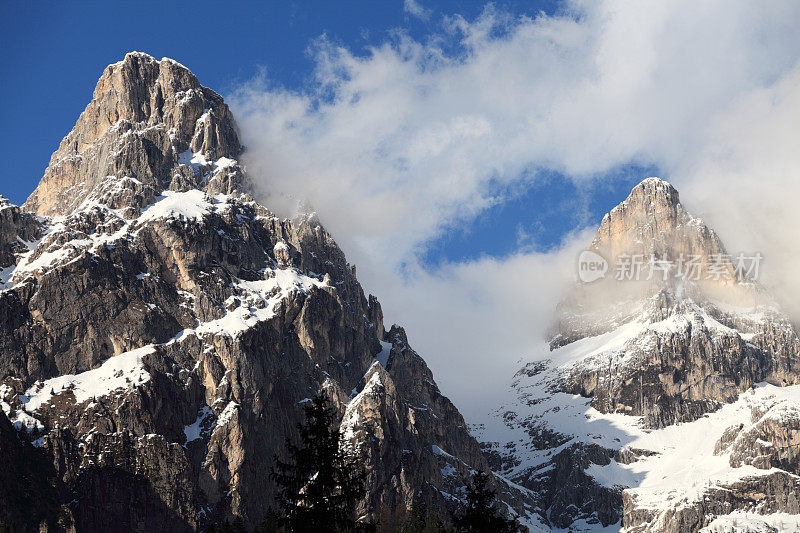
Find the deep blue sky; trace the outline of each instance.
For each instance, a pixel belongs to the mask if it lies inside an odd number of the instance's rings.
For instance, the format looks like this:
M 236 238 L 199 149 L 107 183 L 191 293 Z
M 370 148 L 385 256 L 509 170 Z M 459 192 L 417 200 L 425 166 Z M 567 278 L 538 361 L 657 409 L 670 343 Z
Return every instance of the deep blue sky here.
M 395 28 L 402 28 L 413 36 L 423 37 L 431 25 L 445 14 L 459 13 L 469 19 L 481 13 L 485 2 L 422 2 L 434 11 L 428 23 L 405 14 L 402 1 L 276 2 L 250 3 L 184 2 L 165 5 L 153 2 L 121 3 L 107 2 L 32 3 L 3 1 L 0 10 L 0 41 L 3 51 L 0 57 L 0 157 L 3 163 L 0 173 L 0 193 L 19 205 L 35 187 L 52 153 L 90 100 L 96 80 L 108 64 L 118 61 L 130 50 L 144 51 L 156 57 L 170 56 L 190 68 L 203 83 L 225 95 L 266 67 L 271 81 L 299 90 L 308 82 L 313 64 L 307 52 L 310 42 L 323 34 L 357 52 L 384 40 Z M 544 249 L 558 243 L 564 233 L 586 223 L 597 223 L 604 212 L 624 198 L 632 185 L 653 170 L 624 168 L 610 184 L 580 191 L 555 173 L 511 201 L 490 210 L 468 227 L 453 231 L 431 244 L 426 259 L 429 263 L 511 253 L 522 243 Z M 503 9 L 520 14 L 551 13 L 558 7 L 556 2 L 494 2 Z

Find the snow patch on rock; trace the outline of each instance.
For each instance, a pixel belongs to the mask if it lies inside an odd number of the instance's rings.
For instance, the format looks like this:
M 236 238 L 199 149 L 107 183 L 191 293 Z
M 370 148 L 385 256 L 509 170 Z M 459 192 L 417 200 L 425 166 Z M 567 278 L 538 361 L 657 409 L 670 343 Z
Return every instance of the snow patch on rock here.
M 729 514 L 718 516 L 707 526 L 701 529 L 699 533 L 759 533 L 796 532 L 800 531 L 800 516 L 786 513 L 759 514 L 740 511 L 735 511 Z
M 184 432 L 186 439 L 185 444 L 204 437 L 212 431 L 216 424 L 213 413 L 210 407 L 204 406 L 198 413 L 196 421 L 192 424 L 184 427 Z
M 106 360 L 100 367 L 74 375 L 64 375 L 35 383 L 20 398 L 25 410 L 29 413 L 36 412 L 39 408 L 48 403 L 56 396 L 67 391 L 71 391 L 77 405 L 96 397 L 106 396 L 119 389 L 127 389 L 144 384 L 150 379 L 150 374 L 144 369 L 143 358 L 156 350 L 152 344 L 147 346 L 117 355 Z
M 235 336 L 250 328 L 259 322 L 267 320 L 274 317 L 278 303 L 295 291 L 307 293 L 316 287 L 324 287 L 327 283 L 300 273 L 294 269 L 265 269 L 266 279 L 251 281 L 238 279 L 232 283 L 238 290 L 240 304 L 229 311 L 221 318 L 200 324 L 194 331 L 198 334 L 223 334 L 231 336 Z
M 183 192 L 165 191 L 158 197 L 156 202 L 144 209 L 138 220 L 139 224 L 154 220 L 176 218 L 183 218 L 193 221 L 201 221 L 213 208 L 212 199 L 202 191 L 195 189 Z

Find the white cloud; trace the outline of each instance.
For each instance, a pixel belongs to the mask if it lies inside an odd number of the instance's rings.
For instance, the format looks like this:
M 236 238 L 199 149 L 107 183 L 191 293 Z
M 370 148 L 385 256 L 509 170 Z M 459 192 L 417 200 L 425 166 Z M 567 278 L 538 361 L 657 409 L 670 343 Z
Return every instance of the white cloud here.
M 772 86 L 751 92 L 736 102 L 728 112 L 713 122 L 701 150 L 678 165 L 676 172 L 684 186 L 682 196 L 685 202 L 701 211 L 709 224 L 717 229 L 730 252 L 761 252 L 764 257 L 762 281 L 800 323 L 800 209 L 796 206 L 800 200 L 800 63 Z
M 405 12 L 409 13 L 409 14 L 422 20 L 427 20 L 430 18 L 432 11 L 424 7 L 421 3 L 416 0 L 404 0 L 403 7 Z
M 316 46 L 316 84 L 302 94 L 283 90 L 262 79 L 247 86 L 232 100 L 249 151 L 245 157 L 252 176 L 259 178 L 271 206 L 286 214 L 292 209 L 286 198 L 308 198 L 351 259 L 357 263 L 366 288 L 381 298 L 389 318 L 409 325 L 410 338 L 460 406 L 476 400 L 469 388 L 447 381 L 457 359 L 461 368 L 487 367 L 522 356 L 552 308 L 552 296 L 543 298 L 540 306 L 530 305 L 533 295 L 550 289 L 560 277 L 558 254 L 521 253 L 502 260 L 481 260 L 426 273 L 416 259 L 428 241 L 481 215 L 487 207 L 503 201 L 505 189 L 538 179 L 536 169 L 549 168 L 565 173 L 580 183 L 627 163 L 654 164 L 665 171 L 698 210 L 725 209 L 724 196 L 706 193 L 733 183 L 739 192 L 730 196 L 728 211 L 741 214 L 750 197 L 771 205 L 767 212 L 786 215 L 774 248 L 787 247 L 800 228 L 795 213 L 797 171 L 795 143 L 798 136 L 797 103 L 800 81 L 791 72 L 800 56 L 796 29 L 800 23 L 800 4 L 793 2 L 608 2 L 571 2 L 560 16 L 516 17 L 490 7 L 475 21 L 453 15 L 424 43 L 402 34 L 361 56 L 322 39 Z M 724 236 L 747 224 L 728 216 L 715 221 Z M 769 218 L 751 226 L 756 244 L 770 228 Z M 524 280 L 526 268 L 536 273 Z
M 495 406 L 509 379 L 522 365 L 519 360 L 536 352 L 538 356 L 548 353 L 543 341 L 553 319 L 555 307 L 574 278 L 575 260 L 581 250 L 591 238 L 590 232 L 584 231 L 571 235 L 563 246 L 549 253 L 521 252 L 502 259 L 484 257 L 474 261 L 448 264 L 432 272 L 415 266 L 407 279 L 392 277 L 381 280 L 380 295 L 386 311 L 406 328 L 411 343 L 429 363 L 442 390 L 451 395 L 464 416 L 470 421 L 487 412 L 487 406 Z

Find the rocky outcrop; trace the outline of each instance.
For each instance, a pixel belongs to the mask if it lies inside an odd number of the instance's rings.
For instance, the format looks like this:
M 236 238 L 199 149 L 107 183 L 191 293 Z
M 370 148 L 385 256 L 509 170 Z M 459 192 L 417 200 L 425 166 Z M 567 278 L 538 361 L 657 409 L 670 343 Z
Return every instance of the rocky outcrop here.
M 800 491 L 800 482 L 797 477 L 782 471 L 769 475 L 746 479 L 729 485 L 709 487 L 700 500 L 688 506 L 680 506 L 666 510 L 638 507 L 635 498 L 631 498 L 627 493 L 623 493 L 625 523 L 625 531 L 631 533 L 641 533 L 655 531 L 667 533 L 681 533 L 689 531 L 698 531 L 713 523 L 716 517 L 730 514 L 732 510 L 751 510 L 757 515 L 768 515 L 780 512 L 789 515 L 800 515 L 800 502 L 797 495 Z
M 91 102 L 53 156 L 41 182 L 21 210 L 7 205 L 0 213 L 0 235 L 13 260 L 4 274 L 7 284 L 0 295 L 0 400 L 25 447 L 36 452 L 40 466 L 59 487 L 53 505 L 77 531 L 193 531 L 220 520 L 242 517 L 249 527 L 257 525 L 274 503 L 275 488 L 268 475 L 275 456 L 295 434 L 305 399 L 324 388 L 340 407 L 348 446 L 360 453 L 369 471 L 368 497 L 361 503 L 362 520 L 373 520 L 382 506 L 403 507 L 418 495 L 444 514 L 456 507 L 472 468 L 487 467 L 481 451 L 456 408 L 440 393 L 426 364 L 409 346 L 401 327 L 385 331 L 380 303 L 364 293 L 350 264 L 314 213 L 281 220 L 251 196 L 245 171 L 234 158 L 241 150 L 232 118 L 222 99 L 175 61 L 134 53 L 104 71 Z M 499 478 L 494 480 L 511 512 L 526 516 L 531 493 Z M 31 516 L 31 527 L 53 516 Z M 6 513 L 0 521 L 19 519 Z
M 38 449 L 18 434 L 4 412 L 0 412 L 0 452 L 3 458 L 3 467 L 0 471 L 0 529 L 7 531 L 33 532 L 42 529 L 68 529 L 70 525 L 67 514 L 60 507 L 61 500 L 55 471 Z
M 644 416 L 653 428 L 693 420 L 735 399 L 741 392 L 762 381 L 783 385 L 800 383 L 800 341 L 789 319 L 774 310 L 766 294 L 751 279 L 743 279 L 716 234 L 682 208 L 677 191 L 665 181 L 649 177 L 634 188 L 627 199 L 605 216 L 589 249 L 616 263 L 617 270 L 598 283 L 578 285 L 559 307 L 559 320 L 551 348 L 565 346 L 588 337 L 613 331 L 622 324 L 641 325 L 622 350 L 604 352 L 603 359 L 597 353 L 571 368 L 563 378 L 562 389 L 593 398 L 592 405 L 601 412 L 620 412 Z M 632 261 L 638 261 L 638 266 L 629 268 Z M 643 325 L 659 324 L 658 328 Z
M 38 220 L 31 214 L 21 210 L 18 206 L 13 205 L 5 198 L 0 195 L 0 287 L 8 282 L 12 268 L 16 263 L 16 257 L 41 237 L 41 226 Z
M 739 423 L 728 428 L 716 444 L 715 452 L 720 455 L 728 455 L 730 464 L 734 469 L 747 464 L 764 470 L 775 468 L 794 473 L 800 473 L 800 405 L 777 398 L 770 398 L 768 402 L 752 405 L 750 420 Z
M 512 378 L 510 399 L 493 411 L 476 431 L 495 471 L 517 483 L 537 490 L 540 513 L 552 526 L 577 528 L 617 523 L 625 531 L 697 531 L 712 524 L 715 519 L 737 513 L 761 515 L 798 512 L 795 496 L 798 468 L 797 410 L 800 402 L 800 342 L 795 328 L 755 280 L 745 277 L 714 232 L 682 208 L 677 191 L 663 180 L 648 178 L 634 188 L 627 199 L 605 216 L 589 249 L 591 261 L 607 260 L 607 276 L 577 284 L 560 304 L 551 342 Z M 698 272 L 687 275 L 689 259 Z
M 568 528 L 577 520 L 584 520 L 591 524 L 598 523 L 604 525 L 615 524 L 621 520 L 620 510 L 622 497 L 620 488 L 607 488 L 596 482 L 586 471 L 592 465 L 606 466 L 611 464 L 614 452 L 607 448 L 589 443 L 573 443 L 552 457 L 553 468 L 535 477 L 537 484 L 526 483 L 545 495 L 541 502 L 541 508 L 549 510 L 549 519 L 553 526 L 560 528 Z
M 395 325 L 386 336 L 392 343 L 384 343 L 385 368 L 380 359 L 372 364 L 363 379 L 360 390 L 345 407 L 341 426 L 348 445 L 367 467 L 370 493 L 362 508 L 363 514 L 372 509 L 410 508 L 414 499 L 422 496 L 438 513 L 446 513 L 465 493 L 464 480 L 469 478 L 474 470 L 490 470 L 478 444 L 470 434 L 462 416 L 448 399 L 441 394 L 423 360 L 409 347 L 404 331 Z M 512 485 L 500 478 L 492 480 L 492 486 L 512 508 L 523 509 L 534 497 L 534 493 Z
M 798 356 L 800 348 L 793 326 L 786 317 L 765 309 L 753 321 L 738 316 L 739 329 L 725 325 L 737 323 L 737 318 L 720 311 L 712 302 L 702 306 L 690 300 L 680 300 L 668 291 L 663 291 L 648 302 L 650 309 L 635 319 L 641 324 L 620 350 L 598 354 L 567 370 L 561 378 L 563 390 L 592 397 L 592 405 L 601 412 L 619 412 L 644 417 L 650 427 L 663 427 L 676 423 L 694 420 L 736 399 L 741 392 L 760 382 L 788 385 L 797 383 Z M 649 321 L 658 327 L 646 326 Z
M 127 176 L 154 190 L 165 188 L 182 191 L 196 186 L 207 177 L 209 163 L 236 157 L 241 149 L 232 115 L 222 98 L 215 92 L 201 85 L 190 71 L 175 61 L 166 58 L 159 61 L 146 54 L 131 52 L 123 60 L 107 67 L 94 90 L 93 99 L 81 115 L 72 131 L 65 137 L 52 157 L 39 185 L 22 208 L 40 215 L 68 215 L 77 209 L 110 175 L 116 182 Z

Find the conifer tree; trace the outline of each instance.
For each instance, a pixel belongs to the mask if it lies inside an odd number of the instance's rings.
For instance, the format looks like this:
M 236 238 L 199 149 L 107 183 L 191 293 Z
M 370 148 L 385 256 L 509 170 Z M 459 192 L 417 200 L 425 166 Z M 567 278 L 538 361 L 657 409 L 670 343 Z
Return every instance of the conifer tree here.
M 403 533 L 445 533 L 447 529 L 441 517 L 434 512 L 429 510 L 421 497 L 414 499 L 406 521 L 402 530 Z
M 427 507 L 423 501 L 419 498 L 414 498 L 406 523 L 403 529 L 404 533 L 423 533 L 424 530 L 427 523 Z
M 423 533 L 444 533 L 448 531 L 443 520 L 440 515 L 434 513 L 430 513 L 428 517 Z
M 261 525 L 256 529 L 256 533 L 275 533 L 284 532 L 285 530 L 282 526 L 282 522 L 281 515 L 272 508 L 269 508 Z
M 475 472 L 470 483 L 467 488 L 466 497 L 466 508 L 463 514 L 454 518 L 453 522 L 457 532 L 470 533 L 515 533 L 521 530 L 517 522 L 506 518 L 495 508 L 495 492 L 488 487 L 489 474 L 483 472 Z
M 236 517 L 232 524 L 228 519 L 218 525 L 211 525 L 206 529 L 206 533 L 246 533 L 247 530 L 241 517 Z
M 283 461 L 277 455 L 271 477 L 278 484 L 280 504 L 284 514 L 285 524 L 291 532 L 328 532 L 353 530 L 356 526 L 354 513 L 356 504 L 364 494 L 366 474 L 354 458 L 343 450 L 335 410 L 331 408 L 326 394 L 322 391 L 305 406 L 305 421 L 298 426 L 301 441 L 297 446 L 287 438 L 288 461 Z

